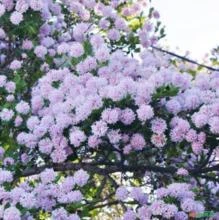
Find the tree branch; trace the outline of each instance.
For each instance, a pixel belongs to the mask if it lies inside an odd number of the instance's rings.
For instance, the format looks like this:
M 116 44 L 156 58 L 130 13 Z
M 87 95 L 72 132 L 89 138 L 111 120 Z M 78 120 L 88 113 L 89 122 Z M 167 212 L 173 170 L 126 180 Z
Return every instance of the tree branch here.
M 47 168 L 52 168 L 56 171 L 67 171 L 83 169 L 92 173 L 97 173 L 101 175 L 107 175 L 112 173 L 121 172 L 131 172 L 140 171 L 144 172 L 147 171 L 151 171 L 163 173 L 172 173 L 172 174 L 176 172 L 176 168 L 172 167 L 163 167 L 148 165 L 143 166 L 139 165 L 131 166 L 118 164 L 108 163 L 104 164 L 92 163 L 82 163 L 78 164 L 72 163 L 65 163 L 61 164 L 53 164 L 49 166 L 47 165 L 39 167 L 36 167 L 25 170 L 24 171 L 21 176 L 23 177 L 27 177 L 33 175 L 39 174 L 40 173 Z
M 177 169 L 178 168 L 172 167 L 174 166 L 162 167 L 154 165 L 123 165 L 115 163 L 83 163 L 73 163 L 67 162 L 69 163 L 57 164 L 53 164 L 49 166 L 47 165 L 44 166 L 31 168 L 26 170 L 22 173 L 21 177 L 27 177 L 32 175 L 36 175 L 40 173 L 47 168 L 53 168 L 55 172 L 56 171 L 76 171 L 80 169 L 83 169 L 91 173 L 97 173 L 97 174 L 106 176 L 113 173 L 120 172 L 124 173 L 127 172 L 139 172 L 139 171 L 143 172 L 150 171 L 158 173 L 168 174 L 172 174 L 176 173 Z M 190 174 L 196 176 L 202 173 L 206 173 L 214 171 L 219 171 L 219 164 L 214 166 L 200 169 L 201 168 L 199 168 L 188 170 Z
M 151 46 L 153 49 L 159 51 L 170 55 L 178 58 L 185 61 L 199 66 L 207 69 L 213 71 L 219 71 L 219 69 L 214 68 L 210 66 L 208 66 L 204 64 L 199 63 L 184 56 L 179 55 L 173 52 L 168 51 L 158 47 L 152 46 Z
M 219 164 L 216 165 L 211 167 L 204 168 L 200 170 L 201 173 L 205 173 L 213 171 L 219 171 Z

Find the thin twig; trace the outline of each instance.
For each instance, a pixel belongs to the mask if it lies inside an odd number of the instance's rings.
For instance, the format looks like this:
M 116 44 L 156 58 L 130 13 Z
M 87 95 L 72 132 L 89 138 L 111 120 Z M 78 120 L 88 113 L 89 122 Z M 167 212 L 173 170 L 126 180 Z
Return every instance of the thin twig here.
M 207 65 L 199 63 L 184 56 L 176 54 L 176 53 L 169 51 L 163 49 L 155 46 L 151 46 L 153 49 L 159 51 L 170 55 L 178 58 L 185 61 L 199 66 L 207 69 L 213 71 L 219 71 L 219 69 L 217 69 Z

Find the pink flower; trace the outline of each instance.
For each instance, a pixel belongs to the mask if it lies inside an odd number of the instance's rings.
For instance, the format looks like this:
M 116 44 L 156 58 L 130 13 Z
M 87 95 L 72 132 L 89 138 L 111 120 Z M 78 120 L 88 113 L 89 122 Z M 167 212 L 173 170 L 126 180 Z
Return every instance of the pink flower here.
M 27 11 L 29 7 L 29 6 L 25 0 L 19 0 L 16 2 L 16 6 L 15 7 L 16 11 L 21 12 L 19 13 L 23 13 Z
M 74 183 L 81 187 L 83 186 L 88 182 L 89 176 L 87 172 L 81 169 L 77 171 L 76 171 L 73 178 L 74 178 Z
M 68 215 L 67 211 L 63 208 L 62 207 L 57 209 L 56 209 L 52 211 L 52 220 L 59 220 L 68 219 L 67 215 Z
M 41 139 L 43 140 L 39 141 L 39 148 L 40 152 L 46 154 L 50 154 L 53 148 L 53 145 L 50 139 L 48 138 L 44 138 L 46 139 Z
M 133 149 L 137 150 L 141 150 L 145 147 L 146 143 L 144 138 L 141 134 L 137 133 L 133 135 L 131 139 L 130 143 Z
M 173 129 L 172 129 L 170 133 L 170 137 L 173 142 L 180 142 L 184 139 L 185 135 L 182 133 L 180 129 L 176 128 L 175 128 Z
M 207 124 L 208 122 L 208 116 L 206 114 L 198 113 L 194 113 L 192 116 L 192 120 L 195 125 L 197 128 L 201 128 Z
M 102 113 L 102 120 L 103 120 L 109 124 L 116 124 L 114 123 L 118 122 L 120 113 L 120 110 L 116 108 L 112 109 L 108 108 L 109 109 L 105 109 Z
M 110 29 L 108 32 L 108 38 L 113 41 L 118 41 L 119 40 L 121 36 L 120 37 L 120 32 L 116 29 L 112 28 L 114 29 Z
M 5 31 L 1 28 L 0 29 L 0 39 L 4 39 L 6 36 L 6 35 Z
M 215 116 L 215 117 L 210 118 L 209 122 L 210 130 L 213 134 L 219 134 L 219 117 Z
M 171 100 L 166 103 L 166 107 L 169 112 L 175 115 L 181 111 L 181 106 L 179 102 L 177 100 L 173 99 Z
M 75 130 L 75 131 L 73 130 L 70 134 L 70 143 L 74 145 L 75 147 L 79 147 L 83 141 L 84 142 L 86 140 L 86 136 L 84 132 L 80 130 Z
M 35 53 L 37 57 L 44 59 L 44 58 L 47 53 L 47 48 L 43 46 L 36 46 L 35 51 L 34 49 L 34 53 Z
M 140 121 L 145 122 L 145 121 L 150 119 L 154 116 L 154 112 L 152 107 L 148 105 L 141 105 L 139 109 L 137 110 L 137 114 Z
M 14 4 L 13 0 L 2 0 L 3 5 L 5 6 L 6 10 L 11 11 L 13 9 L 14 5 Z
M 206 134 L 204 132 L 200 132 L 198 135 L 198 142 L 202 144 L 204 144 L 206 141 Z
M 77 43 L 74 43 L 70 46 L 69 51 L 69 55 L 76 58 L 81 57 L 84 53 L 84 49 L 81 43 L 75 42 Z
M 153 202 L 151 206 L 150 205 L 150 210 L 151 210 L 153 215 L 160 215 L 162 216 L 164 210 L 165 204 L 162 200 L 158 200 L 154 202 Z
M 108 129 L 106 122 L 102 121 L 98 121 L 96 122 L 91 126 L 92 130 L 92 132 L 95 136 L 100 137 L 104 136 L 106 133 Z
M 155 118 L 155 119 L 151 121 L 151 129 L 154 133 L 159 134 L 160 134 L 164 133 L 167 128 L 167 124 L 166 124 L 165 120 L 164 120 L 161 118 Z
M 153 134 L 151 138 L 151 141 L 156 147 L 161 148 L 165 146 L 166 142 L 166 140 L 167 140 L 165 135 L 163 134 Z
M 57 149 L 53 151 L 51 155 L 51 157 L 54 163 L 60 163 L 64 162 L 67 158 L 67 155 L 65 150 L 61 149 Z
M 22 13 L 15 11 L 11 14 L 10 19 L 11 23 L 15 25 L 16 25 L 20 24 L 23 19 L 23 17 Z
M 194 129 L 190 129 L 187 133 L 185 138 L 186 138 L 187 141 L 191 143 L 196 141 L 198 137 L 197 133 Z
M 115 21 L 115 25 L 116 29 L 122 30 L 126 30 L 127 29 L 127 25 L 125 19 L 121 18 L 117 18 Z
M 178 211 L 175 215 L 175 219 L 178 220 L 188 220 L 188 216 L 185 212 L 181 211 L 179 213 Z
M 110 21 L 105 18 L 101 18 L 103 19 L 100 19 L 99 23 L 99 27 L 102 29 L 107 30 L 110 26 Z
M 31 50 L 33 48 L 33 44 L 32 41 L 31 41 L 27 39 L 25 40 L 24 40 L 22 44 L 22 48 L 25 50 Z
M 148 220 L 152 218 L 152 213 L 149 207 L 145 205 L 139 208 L 138 209 L 138 215 L 139 219 L 143 220 L 146 219 L 144 220 L 148 219 Z
M 71 214 L 70 216 L 69 214 L 68 220 L 80 220 L 80 217 L 76 214 Z
M 11 172 L 6 170 L 0 170 L 0 184 L 2 184 L 6 182 L 10 183 L 11 182 L 13 181 L 13 176 Z
M 4 108 L 6 109 L 3 109 L 0 113 L 0 119 L 3 121 L 9 121 L 13 118 L 14 114 L 13 110 L 11 110 Z
M 135 220 L 136 219 L 136 215 L 134 211 L 130 210 L 129 210 L 125 212 L 123 218 L 123 220 Z
M 24 101 L 22 101 L 16 105 L 16 111 L 21 114 L 25 115 L 29 113 L 30 109 L 30 107 L 28 103 Z
M 4 214 L 4 215 L 3 219 L 8 220 L 21 220 L 21 214 L 19 210 L 15 207 L 13 206 L 8 207 L 10 208 L 5 209 Z
M 43 1 L 41 0 L 30 0 L 30 7 L 35 11 L 40 11 L 43 7 Z
M 173 204 L 166 204 L 163 209 L 163 214 L 162 216 L 168 219 L 172 218 L 173 217 L 174 217 L 178 210 L 177 206 Z
M 188 199 L 183 200 L 181 204 L 181 207 L 183 211 L 188 212 L 195 211 L 196 207 L 196 202 L 192 199 L 188 198 Z
M 189 174 L 187 170 L 183 168 L 180 168 L 177 170 L 177 174 L 183 176 L 188 176 L 188 174 Z
M 127 187 L 121 186 L 118 188 L 117 187 L 116 194 L 115 195 L 117 199 L 123 201 L 128 198 L 128 194 L 129 194 L 128 190 L 125 188 Z
M 101 142 L 100 138 L 97 136 L 93 135 L 89 137 L 88 140 L 88 146 L 92 148 L 94 148 L 98 147 L 98 146 Z
M 118 129 L 116 130 L 110 130 L 107 135 L 109 139 L 109 142 L 112 144 L 118 144 L 122 137 L 121 138 L 120 130 Z
M 20 116 L 17 116 L 15 119 L 14 123 L 16 128 L 17 127 L 18 127 L 22 124 L 23 120 Z
M 73 36 L 75 40 L 80 42 L 84 40 L 85 35 L 89 30 L 89 24 L 87 23 L 78 23 L 74 28 L 73 32 Z
M 55 180 L 56 174 L 53 169 L 48 169 L 48 168 L 44 170 L 40 175 L 41 180 L 43 184 L 47 184 L 50 183 Z
M 62 43 L 59 45 L 58 44 L 57 51 L 57 52 L 59 55 L 68 53 L 70 48 L 69 49 L 69 44 L 68 44 L 64 42 Z
M 13 102 L 15 98 L 14 95 L 8 95 L 6 98 L 7 101 L 9 102 Z
M 106 47 L 100 47 L 102 48 L 98 48 L 95 52 L 95 58 L 100 62 L 104 62 L 108 60 L 110 56 L 109 51 L 110 50 Z
M 153 13 L 154 18 L 159 19 L 160 17 L 160 15 L 158 11 L 156 9 Z
M 3 14 L 4 16 L 5 10 L 5 6 L 2 4 L 0 4 L 0 18 Z
M 120 119 L 123 124 L 128 125 L 132 124 L 134 122 L 135 118 L 136 117 L 134 111 L 133 113 L 132 109 L 128 108 L 125 109 L 121 111 Z
M 0 75 L 0 87 L 4 87 L 7 81 L 7 77 L 4 75 Z
M 147 203 L 147 199 L 148 199 L 146 194 L 142 191 L 142 189 L 138 187 L 134 187 L 131 192 L 130 195 L 130 197 L 137 201 L 142 205 Z
M 195 154 L 200 154 L 201 153 L 203 149 L 203 145 L 201 143 L 197 142 L 193 142 L 192 145 L 192 149 Z
M 7 91 L 7 92 L 12 93 L 14 93 L 16 88 L 16 86 L 14 82 L 10 81 L 6 83 L 5 88 Z

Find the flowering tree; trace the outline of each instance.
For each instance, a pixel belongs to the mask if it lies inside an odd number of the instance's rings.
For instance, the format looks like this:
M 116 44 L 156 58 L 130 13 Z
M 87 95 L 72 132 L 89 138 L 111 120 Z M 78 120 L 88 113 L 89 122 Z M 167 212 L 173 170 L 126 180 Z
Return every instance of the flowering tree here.
M 0 218 L 5 220 L 36 219 L 71 220 L 86 219 L 121 219 L 128 220 L 171 219 L 186 220 L 191 212 L 199 213 L 205 210 L 219 211 L 219 180 L 218 176 L 219 166 L 218 160 L 219 152 L 218 142 L 219 128 L 219 71 L 203 72 L 160 51 L 155 50 L 158 39 L 164 36 L 164 30 L 160 25 L 158 12 L 150 7 L 150 3 L 143 0 L 134 1 L 122 0 L 103 1 L 87 0 L 0 0 L 0 165 Z

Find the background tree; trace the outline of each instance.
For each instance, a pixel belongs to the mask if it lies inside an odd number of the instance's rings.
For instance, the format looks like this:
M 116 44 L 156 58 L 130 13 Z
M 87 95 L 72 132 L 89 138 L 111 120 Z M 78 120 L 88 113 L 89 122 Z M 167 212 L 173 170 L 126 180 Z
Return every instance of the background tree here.
M 144 0 L 134 1 L 106 1 L 84 0 L 77 1 L 65 0 L 61 1 L 23 0 L 0 0 L 0 47 L 1 53 L 0 62 L 0 161 L 1 165 L 0 176 L 0 218 L 7 220 L 36 219 L 76 220 L 80 219 L 139 219 L 143 220 L 154 219 L 187 219 L 191 212 L 199 213 L 205 210 L 219 211 L 218 195 L 219 181 L 218 177 L 219 91 L 219 74 L 216 68 L 199 64 L 186 58 L 161 49 L 158 44 L 159 39 L 166 35 L 159 19 L 159 13 Z

